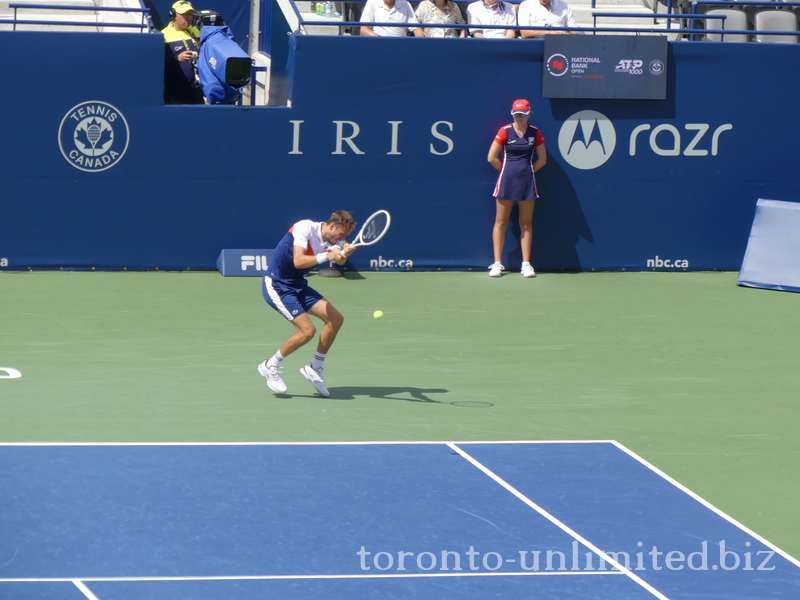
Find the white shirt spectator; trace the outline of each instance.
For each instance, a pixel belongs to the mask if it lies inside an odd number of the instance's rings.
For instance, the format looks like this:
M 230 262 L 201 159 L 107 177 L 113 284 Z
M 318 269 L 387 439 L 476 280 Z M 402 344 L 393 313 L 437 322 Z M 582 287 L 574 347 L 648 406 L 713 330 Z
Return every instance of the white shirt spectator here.
M 384 0 L 367 0 L 360 21 L 365 22 L 398 23 L 417 23 L 418 21 L 413 9 L 408 0 L 394 0 L 391 7 L 387 6 Z M 389 36 L 402 37 L 406 36 L 408 31 L 413 31 L 417 27 L 362 26 L 362 35 L 365 35 L 364 29 L 366 28 L 379 36 Z
M 578 27 L 570 7 L 565 0 L 550 0 L 544 4 L 541 0 L 524 0 L 520 5 L 518 11 L 518 22 L 520 26 L 543 27 Z M 531 37 L 545 35 L 542 31 L 521 30 L 522 37 Z M 552 31 L 551 33 L 569 33 L 566 31 Z
M 468 5 L 467 12 L 467 23 L 477 25 L 516 25 L 516 15 L 512 5 L 501 0 L 499 0 L 493 5 L 488 6 L 483 0 L 479 0 Z M 470 27 L 469 30 L 471 35 L 475 37 L 496 38 L 512 37 L 511 32 L 515 36 L 516 34 L 514 29 L 485 29 Z

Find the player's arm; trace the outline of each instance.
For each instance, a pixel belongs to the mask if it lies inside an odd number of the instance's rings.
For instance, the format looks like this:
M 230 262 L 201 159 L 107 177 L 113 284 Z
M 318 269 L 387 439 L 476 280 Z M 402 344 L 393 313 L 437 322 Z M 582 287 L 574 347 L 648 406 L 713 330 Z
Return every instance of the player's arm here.
M 342 250 L 344 261 L 339 264 L 344 264 L 349 256 L 353 254 L 356 251 L 357 247 L 350 244 L 346 242 Z
M 336 262 L 343 265 L 346 258 L 341 262 L 337 262 L 342 256 L 342 250 L 337 245 L 326 252 L 315 255 L 310 255 L 306 254 L 306 247 L 295 245 L 293 247 L 293 262 L 296 269 L 308 269 L 326 262 Z
M 502 150 L 502 145 L 495 139 L 492 144 L 489 151 L 487 158 L 488 162 L 497 170 L 501 170 L 502 165 L 502 161 L 499 159 L 499 155 Z
M 534 172 L 536 172 L 540 169 L 546 164 L 547 160 L 547 156 L 545 147 L 544 142 L 535 147 L 536 159 L 533 163 L 532 167 Z

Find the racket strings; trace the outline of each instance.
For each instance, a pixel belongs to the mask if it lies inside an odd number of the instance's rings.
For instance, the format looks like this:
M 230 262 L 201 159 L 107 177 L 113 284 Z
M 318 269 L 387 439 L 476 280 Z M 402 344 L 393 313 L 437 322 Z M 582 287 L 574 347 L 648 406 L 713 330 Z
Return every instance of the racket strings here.
M 389 214 L 385 211 L 380 211 L 371 216 L 363 225 L 354 243 L 356 245 L 368 245 L 376 242 L 384 236 L 389 228 L 391 221 Z

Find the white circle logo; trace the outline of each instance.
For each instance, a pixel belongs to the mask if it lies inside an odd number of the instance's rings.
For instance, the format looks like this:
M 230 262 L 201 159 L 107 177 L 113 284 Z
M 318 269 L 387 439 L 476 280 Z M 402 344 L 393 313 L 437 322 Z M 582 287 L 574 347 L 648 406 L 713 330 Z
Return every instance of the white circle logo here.
M 664 72 L 665 68 L 664 64 L 661 60 L 655 59 L 650 62 L 649 66 L 649 70 L 651 74 L 656 75 L 660 75 Z
M 562 76 L 568 72 L 569 62 L 563 54 L 554 54 L 547 60 L 546 65 L 547 71 L 552 75 L 558 77 Z
M 578 169 L 589 170 L 599 167 L 609 159 L 615 149 L 616 141 L 616 132 L 612 123 L 604 114 L 591 110 L 585 110 L 574 114 L 565 121 L 559 132 L 558 144 L 561 154 L 570 165 Z
M 63 156 L 71 165 L 80 170 L 88 172 L 99 172 L 110 168 L 117 164 L 127 150 L 129 139 L 129 130 L 127 122 L 121 112 L 110 104 L 99 101 L 88 101 L 71 108 L 64 117 L 59 127 L 59 146 Z

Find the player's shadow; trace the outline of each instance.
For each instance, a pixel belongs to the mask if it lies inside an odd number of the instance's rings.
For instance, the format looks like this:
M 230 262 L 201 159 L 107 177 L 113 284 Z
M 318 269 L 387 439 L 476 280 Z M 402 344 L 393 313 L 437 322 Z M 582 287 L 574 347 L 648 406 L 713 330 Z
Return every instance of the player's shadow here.
M 330 396 L 327 400 L 354 400 L 359 397 L 433 404 L 446 404 L 463 408 L 488 408 L 494 406 L 493 402 L 470 400 L 458 400 L 448 401 L 443 398 L 435 399 L 429 396 L 433 394 L 448 394 L 450 390 L 439 388 L 422 388 L 402 386 L 368 387 L 370 386 L 354 387 L 329 387 Z M 321 398 L 317 395 L 289 394 L 276 394 L 276 397 L 285 398 L 300 397 Z
M 358 397 L 366 397 L 379 399 L 400 400 L 410 402 L 435 403 L 439 404 L 448 403 L 428 396 L 432 394 L 448 394 L 449 390 L 438 388 L 421 388 L 405 386 L 392 386 L 372 387 L 368 386 L 352 387 L 343 386 L 329 388 L 330 398 L 334 400 L 354 400 Z
M 538 271 L 581 271 L 581 266 L 577 246 L 581 238 L 589 244 L 594 244 L 593 235 L 583 211 L 580 201 L 567 173 L 560 160 L 549 154 L 547 164 L 536 176 L 542 197 L 536 203 L 533 220 L 532 263 Z M 521 242 L 521 233 L 518 221 L 518 206 L 514 205 L 510 218 L 511 248 L 508 253 L 508 263 L 506 267 L 513 270 L 519 270 L 522 261 Z

